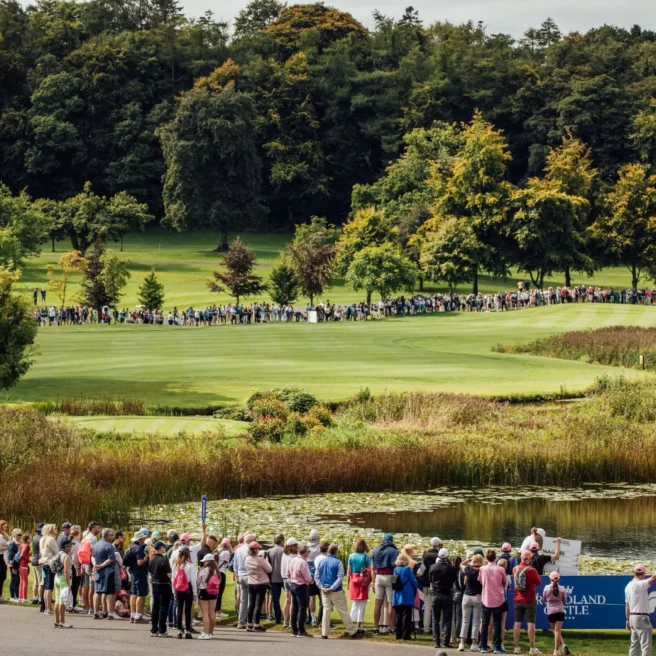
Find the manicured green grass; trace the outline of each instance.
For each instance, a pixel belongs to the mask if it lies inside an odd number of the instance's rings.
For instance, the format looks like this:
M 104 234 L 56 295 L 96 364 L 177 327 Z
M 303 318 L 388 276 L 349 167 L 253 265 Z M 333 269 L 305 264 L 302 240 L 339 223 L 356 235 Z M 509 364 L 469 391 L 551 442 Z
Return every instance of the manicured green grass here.
M 29 401 L 69 397 L 140 398 L 148 404 L 197 407 L 242 402 L 254 389 L 287 386 L 302 387 L 326 399 L 343 399 L 368 386 L 372 392 L 419 390 L 437 390 L 488 395 L 527 394 L 582 390 L 601 374 L 639 376 L 642 372 L 562 360 L 491 352 L 492 345 L 528 341 L 558 332 L 619 324 L 648 326 L 656 324 L 656 308 L 643 306 L 583 304 L 529 309 L 505 313 L 449 313 L 363 323 L 283 324 L 204 327 L 157 327 L 140 325 L 51 327 L 38 330 L 36 363 L 14 389 L 3 395 L 6 401 Z
M 215 430 L 222 426 L 226 429 L 227 434 L 231 436 L 245 433 L 248 424 L 245 422 L 207 417 L 127 416 L 90 416 L 86 417 L 69 417 L 65 418 L 86 428 L 90 428 L 97 432 L 104 433 L 112 432 L 138 435 L 143 434 L 157 434 L 163 436 L 175 436 L 181 433 L 185 433 L 189 435 Z
M 201 231 L 178 233 L 155 229 L 143 234 L 127 235 L 121 256 L 130 259 L 131 278 L 126 288 L 122 304 L 132 309 L 137 302 L 137 291 L 145 276 L 153 266 L 165 288 L 166 310 L 174 307 L 205 306 L 209 304 L 229 302 L 230 298 L 224 294 L 211 294 L 205 284 L 219 264 L 220 254 L 216 252 L 217 236 L 209 231 Z M 257 273 L 267 279 L 271 268 L 291 236 L 287 234 L 246 233 L 240 236 L 257 254 Z M 42 255 L 27 262 L 17 287 L 30 296 L 34 287 L 43 288 L 47 282 L 47 264 L 54 264 L 65 251 L 71 250 L 70 242 L 65 240 L 56 244 L 56 253 L 51 252 L 50 244 L 46 244 Z M 602 286 L 626 287 L 630 285 L 630 276 L 626 267 L 604 269 L 592 279 L 575 273 L 572 284 L 587 283 Z M 508 280 L 494 279 L 488 276 L 481 276 L 479 282 L 481 292 L 495 292 L 516 288 L 517 281 L 527 277 L 515 274 Z M 340 303 L 364 300 L 362 294 L 345 287 L 341 281 L 337 281 L 335 287 L 324 294 L 322 299 Z M 74 280 L 71 286 L 69 299 L 73 298 L 79 287 L 79 280 Z M 427 285 L 426 291 L 445 290 L 443 285 Z M 563 279 L 556 278 L 546 281 L 548 285 L 563 284 Z M 47 302 L 60 304 L 54 294 L 49 292 Z M 470 292 L 470 285 L 461 285 L 458 292 Z M 269 299 L 265 293 L 262 298 L 246 299 L 247 301 Z M 108 246 L 118 251 L 118 243 Z

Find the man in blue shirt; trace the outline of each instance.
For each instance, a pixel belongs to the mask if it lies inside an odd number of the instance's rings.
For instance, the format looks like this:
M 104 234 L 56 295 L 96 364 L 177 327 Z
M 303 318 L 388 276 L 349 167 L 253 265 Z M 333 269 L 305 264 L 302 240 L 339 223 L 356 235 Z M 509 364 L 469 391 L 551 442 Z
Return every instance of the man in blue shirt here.
M 337 558 L 338 548 L 337 544 L 330 544 L 327 557 L 321 560 L 316 568 L 314 577 L 321 594 L 323 608 L 322 625 L 322 638 L 327 640 L 330 627 L 330 618 L 333 607 L 336 609 L 349 635 L 353 638 L 358 637 L 359 633 L 348 613 L 346 597 L 343 590 L 344 568 L 343 563 Z
M 148 571 L 149 559 L 145 549 L 145 541 L 148 534 L 147 529 L 142 529 L 133 535 L 132 542 L 124 557 L 124 565 L 129 568 L 131 581 L 131 594 L 130 599 L 131 623 L 140 623 L 145 621 L 143 617 L 145 605 L 145 600 L 148 593 Z
M 114 532 L 110 527 L 102 530 L 102 538 L 92 547 L 91 562 L 93 566 L 95 594 L 94 601 L 94 619 L 102 619 L 104 611 L 108 619 L 113 620 L 122 619 L 114 611 L 116 587 L 114 570 L 116 559 L 115 553 L 116 549 L 112 543 Z

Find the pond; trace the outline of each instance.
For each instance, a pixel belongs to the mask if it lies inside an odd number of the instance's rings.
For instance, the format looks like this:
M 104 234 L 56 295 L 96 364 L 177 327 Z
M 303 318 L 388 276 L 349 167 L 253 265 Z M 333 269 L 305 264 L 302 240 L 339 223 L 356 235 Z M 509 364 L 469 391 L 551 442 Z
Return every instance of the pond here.
M 508 540 L 516 549 L 529 533 L 531 525 L 543 528 L 549 536 L 581 540 L 583 553 L 591 556 L 639 559 L 653 553 L 656 530 L 656 496 L 635 498 L 605 499 L 585 499 L 568 501 L 537 498 L 504 501 L 494 505 L 477 501 L 469 501 L 448 507 L 425 511 L 369 512 L 358 512 L 347 515 L 326 515 L 327 519 L 339 519 L 384 533 L 403 534 L 415 533 L 424 536 L 438 536 L 442 539 L 468 543 L 477 542 L 499 545 Z
M 581 572 L 625 573 L 630 563 L 639 560 L 648 564 L 653 557 L 653 537 L 656 533 L 656 485 L 585 485 L 572 489 L 541 487 L 510 488 L 506 487 L 468 488 L 444 487 L 418 493 L 355 493 L 238 499 L 209 500 L 207 521 L 210 532 L 233 536 L 246 529 L 254 530 L 262 541 L 270 541 L 278 531 L 305 541 L 311 528 L 318 528 L 323 539 L 336 542 L 345 550 L 350 550 L 356 537 L 363 537 L 374 547 L 386 531 L 395 534 L 397 544 L 413 543 L 420 549 L 427 547 L 430 536 L 439 536 L 451 551 L 463 552 L 473 546 L 499 546 L 507 540 L 517 549 L 533 525 L 544 528 L 548 536 L 582 540 Z M 199 523 L 199 501 L 182 504 L 174 504 L 135 509 L 132 523 L 160 529 L 173 527 L 194 532 Z

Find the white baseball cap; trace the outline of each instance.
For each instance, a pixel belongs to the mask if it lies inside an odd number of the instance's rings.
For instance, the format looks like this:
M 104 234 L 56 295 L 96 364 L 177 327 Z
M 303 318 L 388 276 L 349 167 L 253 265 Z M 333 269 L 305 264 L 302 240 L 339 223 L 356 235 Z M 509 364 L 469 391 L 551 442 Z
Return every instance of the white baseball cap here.
M 297 540 L 295 538 L 291 537 L 289 538 L 288 538 L 286 542 L 286 546 L 295 546 L 299 544 Z

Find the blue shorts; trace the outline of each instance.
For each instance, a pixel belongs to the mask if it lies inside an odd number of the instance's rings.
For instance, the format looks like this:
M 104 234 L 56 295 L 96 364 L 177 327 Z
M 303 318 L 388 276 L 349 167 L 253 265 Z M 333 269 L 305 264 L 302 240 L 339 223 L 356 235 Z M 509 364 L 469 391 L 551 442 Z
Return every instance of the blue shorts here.
M 45 591 L 50 591 L 54 590 L 55 576 L 51 569 L 48 565 L 42 565 L 43 586 Z
M 148 588 L 148 582 L 147 575 L 136 574 L 133 572 L 130 573 L 131 581 L 131 587 L 130 594 L 133 596 L 137 596 L 146 597 L 149 591 Z
M 97 594 L 106 594 L 111 595 L 115 594 L 115 579 L 113 567 L 106 567 L 94 573 L 94 589 Z

